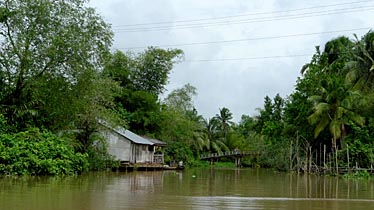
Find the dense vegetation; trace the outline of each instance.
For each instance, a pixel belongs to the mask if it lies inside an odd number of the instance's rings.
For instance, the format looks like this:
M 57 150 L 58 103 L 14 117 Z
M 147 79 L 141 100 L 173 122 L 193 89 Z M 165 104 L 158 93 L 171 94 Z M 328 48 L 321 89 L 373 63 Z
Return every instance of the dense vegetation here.
M 267 146 L 266 153 L 272 153 L 265 158 L 265 163 L 275 166 L 281 169 L 289 169 L 309 171 L 314 170 L 320 170 L 320 167 L 327 168 L 333 172 L 337 172 L 339 167 L 355 166 L 367 168 L 371 168 L 373 163 L 373 114 L 372 110 L 373 100 L 374 40 L 374 33 L 370 30 L 364 37 L 351 40 L 346 37 L 339 37 L 326 43 L 323 52 L 318 46 L 311 61 L 301 69 L 302 76 L 297 81 L 295 90 L 287 99 L 282 99 L 277 95 L 272 101 L 269 97 L 265 98 L 264 108 L 260 110 L 260 114 L 252 120 L 255 121 L 253 131 L 264 136 Z
M 267 167 L 273 167 L 283 170 L 316 170 L 321 167 L 334 168 L 354 163 L 361 167 L 369 167 L 373 164 L 374 116 L 373 108 L 374 33 L 370 31 L 364 37 L 351 40 L 343 36 L 327 42 L 322 52 L 318 46 L 311 61 L 303 67 L 294 92 L 284 99 L 277 94 L 273 99 L 265 96 L 264 107 L 259 109 L 258 117 L 243 115 L 240 123 L 233 123 L 231 111 L 225 107 L 220 108 L 215 116 L 207 119 L 203 118 L 194 107 L 193 98 L 197 93 L 196 88 L 188 84 L 171 92 L 166 98 L 160 99 L 174 64 L 182 61 L 183 53 L 180 49 L 162 49 L 150 47 L 141 53 L 110 51 L 113 35 L 110 26 L 91 8 L 87 7 L 84 0 L 51 1 L 47 0 L 7 0 L 0 3 L 0 174 L 76 174 L 91 169 L 100 169 L 106 166 L 109 157 L 105 148 L 94 143 L 100 141 L 98 119 L 102 119 L 114 125 L 121 125 L 137 133 L 157 138 L 169 143 L 165 151 L 168 160 L 182 160 L 192 165 L 199 165 L 199 155 L 205 153 L 219 153 L 236 149 L 261 151 L 261 155 L 255 158 L 246 158 L 243 163 Z

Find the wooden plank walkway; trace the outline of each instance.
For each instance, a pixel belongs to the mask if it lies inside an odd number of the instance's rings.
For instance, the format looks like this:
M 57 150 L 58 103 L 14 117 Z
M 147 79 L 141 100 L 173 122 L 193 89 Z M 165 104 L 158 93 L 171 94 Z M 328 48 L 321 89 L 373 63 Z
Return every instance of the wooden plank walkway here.
M 260 155 L 260 152 L 256 151 L 245 151 L 235 150 L 233 151 L 229 151 L 221 153 L 213 153 L 200 155 L 200 159 L 203 160 L 210 160 L 211 165 L 212 163 L 213 165 L 214 161 L 218 161 L 218 159 L 225 157 L 234 157 L 235 159 L 235 163 L 236 167 L 241 167 L 241 158 L 245 156 L 256 156 Z
M 211 159 L 214 158 L 231 157 L 236 157 L 251 156 L 255 156 L 260 155 L 260 152 L 256 151 L 245 151 L 236 150 L 232 151 L 228 151 L 223 153 L 216 153 L 204 154 L 200 155 L 200 159 L 203 160 Z

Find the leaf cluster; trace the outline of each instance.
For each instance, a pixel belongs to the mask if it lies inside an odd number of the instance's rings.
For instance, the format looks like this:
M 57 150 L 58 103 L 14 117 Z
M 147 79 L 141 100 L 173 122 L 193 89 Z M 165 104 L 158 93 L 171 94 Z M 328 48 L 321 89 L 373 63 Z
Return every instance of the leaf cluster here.
M 4 134 L 0 135 L 0 173 L 14 175 L 72 175 L 84 172 L 88 169 L 87 155 L 85 154 L 77 153 L 67 139 L 64 139 L 46 131 L 41 131 L 35 128 L 32 128 L 27 131 L 13 134 Z

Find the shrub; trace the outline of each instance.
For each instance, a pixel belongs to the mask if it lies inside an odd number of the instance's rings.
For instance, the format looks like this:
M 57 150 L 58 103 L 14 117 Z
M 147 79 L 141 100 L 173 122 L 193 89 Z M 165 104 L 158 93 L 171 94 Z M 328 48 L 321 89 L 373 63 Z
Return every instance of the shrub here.
M 1 114 L 0 115 L 0 135 L 6 133 L 9 129 L 10 126 L 8 125 L 5 117 Z
M 186 164 L 190 164 L 188 163 L 193 159 L 194 159 L 193 153 L 190 146 L 181 142 L 168 142 L 168 145 L 165 150 L 165 162 L 167 163 L 171 161 L 175 161 L 177 162 L 182 161 Z
M 110 168 L 117 168 L 120 166 L 120 162 L 115 160 L 113 156 L 109 154 L 108 153 L 108 142 L 100 135 L 95 135 L 91 137 L 94 139 L 94 144 L 90 145 L 87 150 L 89 166 L 89 169 L 93 171 L 97 171 L 104 170 Z
M 36 128 L 33 128 L 26 131 L 13 134 L 4 134 L 0 135 L 0 173 L 15 175 L 58 175 L 67 174 L 71 175 L 80 173 L 87 170 L 88 168 L 87 154 L 76 153 L 73 147 L 68 140 L 57 136 L 47 131 L 43 131 L 43 132 Z

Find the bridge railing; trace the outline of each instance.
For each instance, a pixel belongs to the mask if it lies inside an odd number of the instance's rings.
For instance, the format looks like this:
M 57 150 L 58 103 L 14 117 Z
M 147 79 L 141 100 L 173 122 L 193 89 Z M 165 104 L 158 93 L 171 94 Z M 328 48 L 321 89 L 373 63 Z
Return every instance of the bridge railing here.
M 218 158 L 221 157 L 240 156 L 256 155 L 260 153 L 256 151 L 246 151 L 234 150 L 232 151 L 228 151 L 221 153 L 216 153 L 204 154 L 200 155 L 200 159 Z

